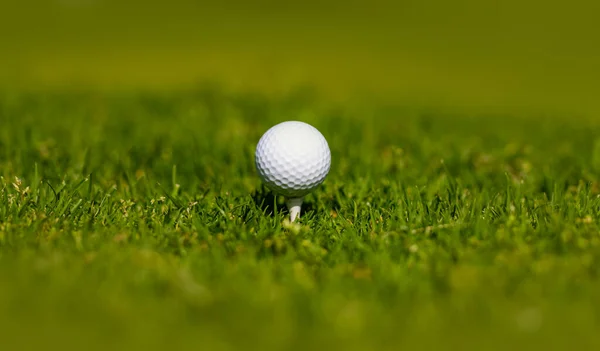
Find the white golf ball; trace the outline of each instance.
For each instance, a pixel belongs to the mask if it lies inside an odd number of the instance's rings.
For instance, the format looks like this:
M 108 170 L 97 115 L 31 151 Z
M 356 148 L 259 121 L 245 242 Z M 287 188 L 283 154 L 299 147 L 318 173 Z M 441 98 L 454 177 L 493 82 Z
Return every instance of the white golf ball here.
M 256 149 L 255 160 L 258 173 L 267 186 L 273 191 L 289 198 L 299 198 L 305 196 L 323 182 L 330 169 L 331 161 L 331 154 L 327 141 L 317 129 L 306 123 L 295 121 L 288 121 L 276 125 L 269 129 L 261 138 Z

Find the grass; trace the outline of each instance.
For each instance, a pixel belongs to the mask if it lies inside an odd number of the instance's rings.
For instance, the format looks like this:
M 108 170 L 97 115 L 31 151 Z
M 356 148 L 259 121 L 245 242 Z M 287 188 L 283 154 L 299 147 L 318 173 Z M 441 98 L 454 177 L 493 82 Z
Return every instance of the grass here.
M 600 142 L 597 121 L 573 117 L 473 115 L 406 106 L 334 106 L 303 93 L 270 98 L 253 94 L 229 94 L 217 89 L 201 89 L 184 92 L 153 94 L 62 93 L 3 94 L 0 100 L 0 334 L 5 350 L 50 348 L 75 349 L 305 350 L 315 348 L 396 350 L 400 348 L 477 350 L 599 348 L 600 340 L 596 333 L 600 315 L 600 238 L 598 224 L 600 217 Z M 253 150 L 261 134 L 278 121 L 297 118 L 315 125 L 328 139 L 332 153 L 332 171 L 324 184 L 306 199 L 303 218 L 296 224 L 287 223 L 283 202 L 267 192 L 254 172 Z
M 435 101 L 434 105 L 451 104 L 514 106 L 555 111 L 573 111 L 593 115 L 599 113 L 600 45 L 595 45 L 600 29 L 596 19 L 600 4 L 593 0 L 576 0 L 568 6 L 558 0 L 505 0 L 501 3 L 472 0 L 433 0 L 425 2 L 316 0 L 286 1 L 284 5 L 272 0 L 246 1 L 242 0 L 218 1 L 173 0 L 169 1 L 65 0 L 30 0 L 0 2 L 0 42 L 4 43 L 0 63 L 0 89 L 56 88 L 61 89 L 83 86 L 106 90 L 143 88 L 160 89 L 191 87 L 199 81 L 214 80 L 230 89 L 280 93 L 294 86 L 309 84 L 329 99 L 342 99 L 369 94 L 376 98 L 395 99 L 399 96 L 420 101 Z

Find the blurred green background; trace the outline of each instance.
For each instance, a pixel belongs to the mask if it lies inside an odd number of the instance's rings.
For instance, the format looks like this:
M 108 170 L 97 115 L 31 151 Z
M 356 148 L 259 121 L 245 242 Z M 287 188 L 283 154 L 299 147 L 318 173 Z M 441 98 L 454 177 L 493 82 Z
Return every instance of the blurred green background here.
M 221 1 L 210 4 L 206 1 L 28 0 L 3 2 L 0 6 L 0 85 L 5 89 L 89 88 L 98 89 L 165 89 L 184 88 L 209 79 L 231 89 L 258 90 L 264 93 L 284 93 L 299 86 L 310 86 L 331 99 L 377 99 L 467 107 L 510 107 L 593 114 L 600 110 L 600 55 L 598 14 L 600 7 L 597 1 L 483 1 L 469 0 L 447 1 L 274 1 Z

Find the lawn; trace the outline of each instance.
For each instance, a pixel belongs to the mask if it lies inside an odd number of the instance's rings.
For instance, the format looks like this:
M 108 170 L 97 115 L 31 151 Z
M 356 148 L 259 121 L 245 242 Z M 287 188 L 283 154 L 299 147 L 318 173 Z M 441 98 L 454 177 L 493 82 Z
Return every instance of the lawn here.
M 333 103 L 304 90 L 280 96 L 228 92 L 212 86 L 175 92 L 149 93 L 3 93 L 0 98 L 0 339 L 4 350 L 57 349 L 68 350 L 278 350 L 340 349 L 345 350 L 448 349 L 461 350 L 554 349 L 600 349 L 600 228 L 600 141 L 597 120 L 569 115 L 524 115 L 495 112 L 473 114 L 430 106 Z M 283 199 L 274 197 L 262 186 L 254 168 L 254 149 L 261 135 L 276 122 L 294 119 L 311 123 L 327 137 L 332 153 L 332 170 L 324 184 L 306 198 L 302 220 L 289 224 Z

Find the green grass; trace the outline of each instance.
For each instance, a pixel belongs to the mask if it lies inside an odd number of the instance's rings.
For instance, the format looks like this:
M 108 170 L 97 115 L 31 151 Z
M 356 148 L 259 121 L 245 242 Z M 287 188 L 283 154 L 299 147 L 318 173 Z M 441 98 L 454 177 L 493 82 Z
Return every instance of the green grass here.
M 600 142 L 597 121 L 569 116 L 472 115 L 408 106 L 344 106 L 328 104 L 302 92 L 281 97 L 226 93 L 215 88 L 167 94 L 116 94 L 70 93 L 2 94 L 0 102 L 0 335 L 4 349 L 73 349 L 308 350 L 313 348 L 355 350 L 440 349 L 475 350 L 599 348 L 600 294 L 600 182 Z M 287 222 L 282 198 L 274 199 L 262 186 L 254 171 L 254 148 L 262 133 L 275 123 L 295 118 L 314 124 L 328 139 L 332 153 L 332 170 L 325 183 L 306 199 L 304 215 L 296 225 Z
M 504 106 L 579 112 L 592 115 L 600 113 L 600 45 L 592 44 L 598 41 L 600 2 L 593 0 L 571 0 L 568 5 L 558 0 L 507 0 L 499 1 L 461 0 L 398 1 L 390 0 L 309 0 L 280 2 L 272 0 L 231 0 L 227 1 L 195 0 L 30 0 L 0 2 L 0 89 L 9 89 L 93 87 L 97 89 L 180 89 L 193 87 L 198 81 L 215 80 L 229 89 L 280 93 L 299 85 L 309 84 L 329 99 L 345 99 L 371 95 L 376 98 L 434 101 L 436 105 Z

